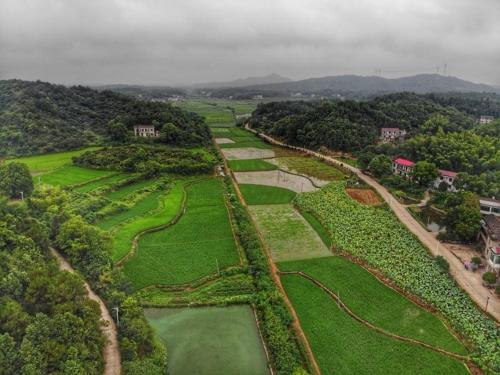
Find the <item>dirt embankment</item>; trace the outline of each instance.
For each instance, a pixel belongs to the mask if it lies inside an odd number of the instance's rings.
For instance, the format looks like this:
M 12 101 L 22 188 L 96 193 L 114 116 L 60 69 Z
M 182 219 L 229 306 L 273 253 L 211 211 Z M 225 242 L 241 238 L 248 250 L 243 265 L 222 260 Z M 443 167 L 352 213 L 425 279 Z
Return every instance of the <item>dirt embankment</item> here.
M 372 190 L 370 189 L 351 188 L 347 188 L 346 191 L 349 196 L 358 202 L 362 204 L 369 205 L 377 205 L 381 203 L 379 196 Z

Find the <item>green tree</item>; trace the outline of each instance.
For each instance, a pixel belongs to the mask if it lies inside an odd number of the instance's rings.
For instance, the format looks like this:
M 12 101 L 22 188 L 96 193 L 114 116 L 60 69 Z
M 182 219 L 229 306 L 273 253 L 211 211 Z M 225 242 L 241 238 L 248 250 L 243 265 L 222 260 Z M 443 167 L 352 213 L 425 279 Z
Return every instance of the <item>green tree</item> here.
M 390 175 L 392 172 L 392 160 L 388 156 L 384 155 L 378 155 L 373 158 L 368 165 L 368 170 L 376 177 L 382 177 Z
M 111 120 L 108 124 L 108 131 L 111 139 L 116 142 L 123 142 L 127 141 L 129 137 L 128 130 L 126 126 L 123 122 L 118 119 L 113 119 L 115 120 Z
M 412 178 L 421 186 L 424 187 L 428 187 L 439 175 L 438 169 L 435 164 L 425 161 L 420 161 L 415 164 L 412 174 Z
M 446 225 L 448 237 L 463 241 L 474 241 L 480 229 L 480 224 L 481 216 L 479 204 L 479 199 L 477 195 L 471 192 L 464 192 L 463 194 L 462 203 L 448 210 L 444 220 Z
M 31 195 L 33 191 L 34 187 L 31 175 L 26 164 L 16 162 L 12 162 L 7 164 L 0 166 L 0 191 L 12 198 L 16 198 L 24 195 L 24 197 Z

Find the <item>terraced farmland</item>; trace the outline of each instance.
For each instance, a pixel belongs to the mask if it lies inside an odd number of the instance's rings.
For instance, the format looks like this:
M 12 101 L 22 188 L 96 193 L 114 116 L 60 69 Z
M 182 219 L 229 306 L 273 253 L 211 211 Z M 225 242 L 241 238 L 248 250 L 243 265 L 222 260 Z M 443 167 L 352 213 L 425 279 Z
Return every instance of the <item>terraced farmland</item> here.
M 41 183 L 57 186 L 67 186 L 83 184 L 87 182 L 106 177 L 117 172 L 91 169 L 70 165 L 68 165 L 38 177 Z
M 228 162 L 229 166 L 232 170 L 236 172 L 259 171 L 264 171 L 273 170 L 277 169 L 277 166 L 270 163 L 264 160 L 258 159 L 251 159 L 247 160 L 232 160 Z
M 240 261 L 223 196 L 223 188 L 220 181 L 216 179 L 208 179 L 192 184 L 186 188 L 187 194 L 186 210 L 176 224 L 157 232 L 146 234 L 140 238 L 136 254 L 124 264 L 124 271 L 136 289 L 152 285 L 183 284 L 211 274 L 216 274 L 218 270 L 239 264 Z
M 240 189 L 247 204 L 250 205 L 281 204 L 289 203 L 293 200 L 296 195 L 296 193 L 290 190 L 283 188 L 271 186 L 250 184 L 241 184 Z

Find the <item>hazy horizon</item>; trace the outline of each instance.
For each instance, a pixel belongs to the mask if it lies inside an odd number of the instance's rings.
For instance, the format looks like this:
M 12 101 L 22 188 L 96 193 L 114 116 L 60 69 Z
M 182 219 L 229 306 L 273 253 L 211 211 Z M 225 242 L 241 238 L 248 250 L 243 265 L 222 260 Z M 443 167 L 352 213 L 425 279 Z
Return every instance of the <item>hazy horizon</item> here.
M 341 1 L 335 0 L 284 0 L 247 2 L 192 0 L 172 3 L 158 0 L 73 1 L 55 0 L 3 0 L 0 4 L 0 79 L 16 78 L 30 80 L 38 79 L 57 83 L 95 85 L 120 84 L 180 86 L 218 81 L 228 81 L 274 73 L 296 80 L 314 77 L 350 74 L 391 78 L 421 74 L 442 74 L 447 63 L 447 74 L 469 81 L 500 86 L 500 23 L 496 22 L 500 13 L 500 1 L 492 0 L 422 0 L 417 3 L 409 0 L 387 0 L 376 5 L 368 0 Z

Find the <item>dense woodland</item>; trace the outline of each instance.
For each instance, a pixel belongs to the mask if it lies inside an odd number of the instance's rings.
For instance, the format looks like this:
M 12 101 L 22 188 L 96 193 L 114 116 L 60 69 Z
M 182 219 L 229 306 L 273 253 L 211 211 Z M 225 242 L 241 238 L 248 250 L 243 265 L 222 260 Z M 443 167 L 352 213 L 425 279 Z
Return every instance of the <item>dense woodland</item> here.
M 192 145 L 207 143 L 209 138 L 209 132 L 201 117 L 193 113 L 189 113 L 168 104 L 139 101 L 131 97 L 108 91 L 98 91 L 82 86 L 69 87 L 37 81 L 33 82 L 17 80 L 0 81 L 0 155 L 18 155 L 42 153 L 72 149 L 98 143 L 111 137 L 108 122 L 117 121 L 129 129 L 135 124 L 147 124 L 156 123 L 160 129 L 166 124 L 170 124 L 166 132 L 174 133 L 175 137 L 162 136 L 163 143 Z

